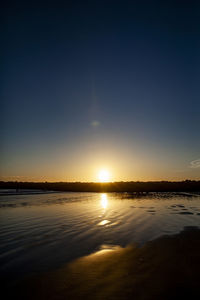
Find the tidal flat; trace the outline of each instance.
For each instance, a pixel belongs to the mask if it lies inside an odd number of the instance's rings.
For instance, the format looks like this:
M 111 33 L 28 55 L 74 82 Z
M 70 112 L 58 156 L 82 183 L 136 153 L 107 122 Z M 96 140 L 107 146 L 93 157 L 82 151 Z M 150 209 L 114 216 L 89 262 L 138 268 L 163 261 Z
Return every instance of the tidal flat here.
M 147 300 L 160 299 L 164 300 L 177 299 L 198 299 L 199 293 L 199 277 L 200 255 L 200 230 L 196 228 L 186 228 L 181 233 L 174 235 L 161 237 L 148 243 L 141 247 L 132 245 L 124 248 L 117 247 L 113 248 L 105 248 L 88 256 L 80 258 L 53 272 L 45 273 L 39 276 L 33 276 L 17 285 L 14 288 L 7 296 L 22 299 L 71 299 L 130 299 Z
M 198 283 L 197 281 L 200 263 L 199 255 L 200 251 L 200 195 L 196 193 L 150 193 L 146 195 L 137 195 L 122 193 L 46 193 L 42 194 L 8 195 L 0 197 L 0 271 L 1 281 L 9 298 L 15 294 L 24 299 L 79 299 L 83 297 L 91 299 L 175 299 L 179 295 L 191 299 L 196 294 Z

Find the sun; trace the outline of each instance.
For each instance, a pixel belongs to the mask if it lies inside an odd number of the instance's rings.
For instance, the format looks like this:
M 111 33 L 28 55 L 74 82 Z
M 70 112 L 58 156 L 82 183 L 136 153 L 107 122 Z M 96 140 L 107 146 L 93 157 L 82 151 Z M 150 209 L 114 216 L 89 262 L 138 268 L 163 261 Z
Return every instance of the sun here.
M 108 182 L 110 178 L 110 174 L 108 170 L 104 169 L 100 170 L 98 174 L 98 178 L 100 182 Z

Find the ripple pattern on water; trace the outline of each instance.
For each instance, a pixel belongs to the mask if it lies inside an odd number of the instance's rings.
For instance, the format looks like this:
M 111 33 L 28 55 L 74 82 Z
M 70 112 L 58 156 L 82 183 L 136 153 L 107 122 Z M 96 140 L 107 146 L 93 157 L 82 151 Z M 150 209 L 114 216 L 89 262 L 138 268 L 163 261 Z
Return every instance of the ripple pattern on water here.
M 2 274 L 22 274 L 50 269 L 56 267 L 72 259 L 95 251 L 104 244 L 117 245 L 124 246 L 130 243 L 136 242 L 142 244 L 159 236 L 165 234 L 172 234 L 178 232 L 186 226 L 200 226 L 200 196 L 185 195 L 174 193 L 151 193 L 144 197 L 140 196 L 119 194 L 81 193 L 57 193 L 52 194 L 20 195 L 0 196 L 0 270 Z

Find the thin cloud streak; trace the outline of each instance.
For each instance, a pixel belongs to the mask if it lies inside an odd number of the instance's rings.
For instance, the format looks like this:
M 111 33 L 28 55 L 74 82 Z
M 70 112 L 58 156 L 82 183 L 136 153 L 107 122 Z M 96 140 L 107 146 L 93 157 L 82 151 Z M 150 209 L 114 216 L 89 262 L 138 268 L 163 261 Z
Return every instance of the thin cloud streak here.
M 196 159 L 198 160 L 194 160 L 190 162 L 190 167 L 193 168 L 200 168 L 200 159 Z

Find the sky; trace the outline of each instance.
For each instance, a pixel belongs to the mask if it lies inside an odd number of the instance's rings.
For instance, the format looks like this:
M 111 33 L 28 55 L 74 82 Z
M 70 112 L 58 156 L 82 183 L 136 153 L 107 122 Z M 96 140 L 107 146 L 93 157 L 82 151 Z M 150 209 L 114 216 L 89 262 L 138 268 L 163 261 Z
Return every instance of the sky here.
M 97 175 L 100 169 L 107 169 L 111 175 L 110 181 L 132 181 L 200 179 L 200 93 L 199 89 L 200 71 L 200 1 L 116 1 L 108 0 L 74 1 L 52 1 L 46 2 L 38 1 L 10 1 L 4 4 L 3 14 L 1 86 L 1 162 L 0 180 L 41 181 L 98 181 Z

